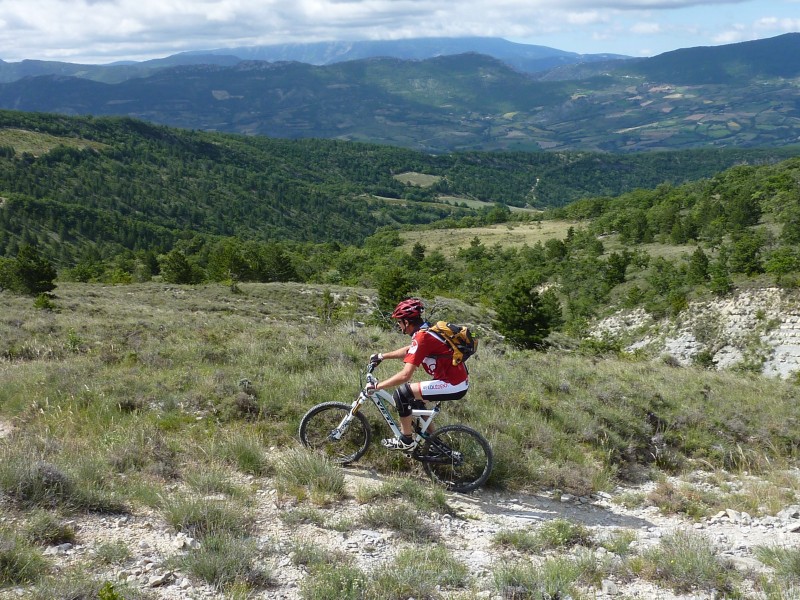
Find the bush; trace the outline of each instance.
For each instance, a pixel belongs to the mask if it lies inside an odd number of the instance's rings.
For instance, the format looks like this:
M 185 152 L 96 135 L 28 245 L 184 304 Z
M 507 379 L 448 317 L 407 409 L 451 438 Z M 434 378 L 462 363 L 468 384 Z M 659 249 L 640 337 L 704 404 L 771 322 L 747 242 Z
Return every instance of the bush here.
M 49 567 L 41 552 L 20 536 L 6 529 L 0 529 L 0 586 L 33 583 L 45 575 Z
M 132 557 L 131 551 L 125 541 L 120 540 L 113 542 L 105 543 L 99 546 L 95 551 L 95 559 L 98 563 L 108 565 L 122 565 Z
M 75 570 L 42 579 L 26 597 L 30 600 L 59 600 L 63 599 L 88 600 L 155 600 L 153 594 L 147 591 L 141 591 L 124 584 L 114 584 L 110 582 L 96 579 L 90 574 L 79 570 Z
M 556 557 L 545 561 L 542 565 L 536 565 L 529 562 L 522 562 L 502 565 L 494 575 L 495 586 L 504 598 L 524 600 L 532 600 L 573 597 L 575 593 L 575 586 L 581 574 L 581 566 L 575 561 L 561 557 Z
M 254 540 L 240 537 L 222 531 L 205 537 L 200 548 L 193 551 L 179 559 L 181 567 L 193 575 L 211 584 L 219 590 L 226 590 L 237 584 L 253 588 L 268 586 L 273 575 L 270 571 L 257 566 L 258 551 Z
M 37 510 L 31 514 L 24 528 L 25 536 L 30 542 L 50 546 L 65 543 L 74 543 L 76 539 L 76 532 L 71 526 L 63 523 L 54 515 L 49 512 L 42 510 Z
M 300 585 L 300 595 L 303 600 L 363 600 L 368 597 L 365 593 L 368 579 L 360 569 L 354 566 L 330 565 L 324 565 L 314 570 L 313 575 L 303 579 Z
M 736 595 L 736 575 L 734 567 L 723 564 L 717 557 L 711 545 L 705 538 L 688 532 L 678 531 L 661 539 L 659 545 L 644 552 L 641 557 L 642 561 L 641 570 L 644 577 L 668 585 L 676 591 L 686 593 L 696 589 L 713 590 L 729 595 Z
M 800 586 L 800 549 L 794 548 L 770 547 L 760 546 L 755 549 L 755 556 L 764 564 L 773 568 L 776 576 L 780 580 L 792 584 Z
M 590 532 L 583 526 L 564 519 L 556 519 L 542 524 L 537 531 L 521 530 L 505 530 L 498 532 L 494 539 L 495 543 L 502 546 L 509 546 L 521 551 L 538 553 L 548 550 L 573 547 L 579 545 L 590 547 L 595 545 Z
M 460 588 L 466 585 L 469 572 L 468 567 L 454 558 L 444 546 L 428 546 L 423 549 L 415 548 L 406 549 L 398 553 L 393 563 L 378 569 L 372 574 L 370 589 L 366 597 L 371 599 L 390 600 L 406 600 L 410 598 L 439 598 L 438 590 L 444 588 Z
M 184 498 L 180 497 L 165 501 L 166 520 L 176 531 L 183 532 L 198 537 L 227 534 L 241 537 L 249 533 L 252 525 L 252 517 L 242 511 L 241 507 L 230 503 L 223 503 L 203 498 Z
M 364 526 L 375 529 L 389 529 L 395 532 L 403 539 L 411 541 L 433 541 L 439 538 L 438 533 L 427 523 L 420 518 L 414 508 L 405 502 L 396 502 L 388 506 L 381 505 L 369 508 L 362 517 L 362 522 Z
M 127 508 L 105 484 L 102 480 L 102 473 L 98 471 L 97 466 L 89 461 L 84 462 L 68 463 L 66 467 L 37 457 L 40 453 L 30 440 L 18 440 L 16 444 L 4 447 L 0 445 L 0 490 L 5 492 L 9 498 L 22 507 L 62 508 L 100 512 L 126 512 Z
M 325 504 L 331 501 L 341 499 L 345 493 L 345 481 L 344 476 L 340 468 L 322 456 L 313 453 L 301 448 L 286 451 L 277 462 L 275 478 L 276 487 L 280 493 L 293 495 L 299 499 L 309 496 L 316 504 Z

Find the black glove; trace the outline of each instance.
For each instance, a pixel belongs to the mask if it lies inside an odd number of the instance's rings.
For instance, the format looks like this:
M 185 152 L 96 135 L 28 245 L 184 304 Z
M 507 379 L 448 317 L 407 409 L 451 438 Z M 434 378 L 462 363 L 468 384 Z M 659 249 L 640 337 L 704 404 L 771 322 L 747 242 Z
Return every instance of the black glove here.
M 380 364 L 381 363 L 383 359 L 383 355 L 381 353 L 371 354 L 369 361 L 370 364 L 376 366 Z

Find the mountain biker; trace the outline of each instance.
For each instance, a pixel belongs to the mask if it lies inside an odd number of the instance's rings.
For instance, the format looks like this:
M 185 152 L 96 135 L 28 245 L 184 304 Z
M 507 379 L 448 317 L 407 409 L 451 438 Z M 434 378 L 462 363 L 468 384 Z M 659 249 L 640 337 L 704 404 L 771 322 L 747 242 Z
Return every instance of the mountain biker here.
M 390 449 L 409 451 L 414 449 L 418 443 L 413 439 L 411 408 L 424 408 L 424 401 L 455 400 L 463 398 L 469 387 L 468 374 L 464 363 L 452 366 L 452 348 L 435 333 L 428 330 L 428 323 L 422 318 L 423 304 L 417 297 L 402 300 L 395 308 L 390 317 L 396 320 L 401 332 L 412 337 L 411 344 L 389 352 L 373 354 L 370 358 L 370 363 L 376 366 L 386 359 L 401 359 L 405 363 L 402 369 L 394 375 L 369 387 L 375 390 L 396 387 L 393 397 L 400 419 L 401 437 L 382 440 L 382 445 Z M 410 382 L 419 365 L 434 379 L 421 382 Z

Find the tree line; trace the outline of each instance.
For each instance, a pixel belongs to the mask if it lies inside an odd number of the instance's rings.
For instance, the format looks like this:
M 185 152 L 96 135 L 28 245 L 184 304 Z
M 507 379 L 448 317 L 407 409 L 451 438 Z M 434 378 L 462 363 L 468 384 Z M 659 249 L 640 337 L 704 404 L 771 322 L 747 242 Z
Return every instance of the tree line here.
M 411 151 L 340 142 L 297 142 L 182 132 L 125 119 L 40 118 L 50 134 L 93 146 L 58 145 L 38 155 L 13 149 L 0 153 L 0 191 L 0 220 L 0 288 L 36 295 L 48 292 L 56 280 L 121 283 L 158 279 L 183 284 L 287 281 L 373 287 L 390 303 L 393 294 L 454 297 L 490 307 L 507 322 L 498 327 L 521 344 L 539 346 L 553 328 L 580 336 L 591 320 L 613 306 L 640 307 L 659 315 L 680 311 L 694 295 L 729 293 L 738 278 L 767 277 L 777 285 L 797 285 L 800 231 L 800 159 L 737 166 L 693 182 L 634 189 L 618 195 L 593 195 L 538 214 L 512 212 L 507 203 L 497 202 L 478 209 L 430 202 L 431 198 L 452 186 L 477 186 L 504 172 L 514 180 L 513 164 L 535 162 L 533 155 L 517 156 L 508 164 L 506 155 L 473 153 L 448 157 L 452 168 L 444 175 L 431 166 L 446 157 L 425 157 Z M 487 246 L 478 238 L 449 258 L 419 242 L 410 251 L 402 244 L 401 228 L 452 228 L 516 222 L 533 219 L 568 219 L 576 223 L 565 238 L 518 248 Z M 439 180 L 428 189 L 405 185 L 394 177 L 395 172 L 433 173 Z M 646 248 L 655 242 L 684 248 L 672 257 L 653 256 Z M 545 160 L 599 165 L 583 155 L 552 155 Z M 656 156 L 653 164 L 663 164 L 665 156 Z

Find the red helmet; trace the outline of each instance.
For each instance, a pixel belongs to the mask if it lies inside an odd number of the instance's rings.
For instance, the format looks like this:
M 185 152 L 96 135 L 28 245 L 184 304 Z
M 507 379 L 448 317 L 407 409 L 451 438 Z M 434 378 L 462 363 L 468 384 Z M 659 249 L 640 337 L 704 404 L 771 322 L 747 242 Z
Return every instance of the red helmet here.
M 400 302 L 395 308 L 390 318 L 399 319 L 411 319 L 420 318 L 424 307 L 422 301 L 416 298 L 410 298 Z

